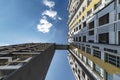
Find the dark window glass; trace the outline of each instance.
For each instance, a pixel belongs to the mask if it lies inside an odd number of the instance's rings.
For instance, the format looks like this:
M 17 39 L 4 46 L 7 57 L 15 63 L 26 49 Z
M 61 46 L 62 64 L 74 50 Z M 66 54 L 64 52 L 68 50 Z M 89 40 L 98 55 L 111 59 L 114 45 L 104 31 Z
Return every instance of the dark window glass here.
M 99 34 L 99 43 L 108 44 L 109 44 L 109 33 L 102 33 L 104 34 Z
M 104 51 L 107 51 L 113 53 L 117 53 L 117 50 L 110 49 L 106 48 L 104 48 Z
M 82 11 L 84 12 L 85 8 L 84 6 Z
M 96 4 L 95 3 L 94 10 L 98 8 L 101 4 L 102 3 L 101 0 Z
M 118 33 L 118 40 L 120 46 L 120 30 Z
M 117 66 L 115 67 L 120 67 L 120 57 L 106 53 L 105 54 L 106 59 L 105 57 L 106 60 L 105 61 L 111 64 Z
M 80 79 L 80 75 L 78 75 L 79 80 Z
M 86 27 L 86 20 L 83 24 L 83 27 Z
M 109 23 L 109 13 L 99 18 L 99 26 Z
M 89 29 L 95 28 L 94 27 L 94 21 L 90 23 L 89 24 Z
M 75 33 L 75 28 L 74 31 Z
M 76 37 L 76 43 L 78 41 L 78 37 Z
M 82 46 L 82 51 L 85 51 L 85 46 Z
M 88 0 L 87 2 L 87 6 L 89 6 L 89 5 L 92 1 L 93 0 Z
M 80 70 L 78 68 L 78 72 L 80 75 Z
M 86 42 L 86 36 L 83 36 L 83 42 Z
M 118 18 L 120 21 L 120 13 L 118 13 Z
M 89 40 L 88 42 L 90 43 L 94 43 L 94 40 Z
M 84 16 L 83 15 L 82 20 L 84 20 Z
M 88 16 L 92 13 L 92 9 L 87 12 L 87 16 Z
M 82 75 L 85 79 L 85 74 L 82 70 Z
M 76 31 L 78 31 L 78 27 L 76 27 Z
M 89 35 L 94 35 L 94 30 L 90 30 L 89 33 Z
M 93 48 L 98 49 L 100 48 L 97 46 L 92 46 Z
M 101 59 L 101 52 L 97 50 L 93 50 L 93 54 L 96 58 L 97 57 Z
M 81 37 L 79 37 L 79 42 L 81 42 Z
M 91 54 L 91 49 L 87 47 L 86 50 L 87 53 Z
M 94 21 L 90 23 L 89 24 L 89 30 L 91 31 L 89 31 L 89 35 L 94 35 L 94 30 L 90 30 L 91 29 L 94 28 Z
M 81 29 L 81 25 L 79 25 L 79 31 Z

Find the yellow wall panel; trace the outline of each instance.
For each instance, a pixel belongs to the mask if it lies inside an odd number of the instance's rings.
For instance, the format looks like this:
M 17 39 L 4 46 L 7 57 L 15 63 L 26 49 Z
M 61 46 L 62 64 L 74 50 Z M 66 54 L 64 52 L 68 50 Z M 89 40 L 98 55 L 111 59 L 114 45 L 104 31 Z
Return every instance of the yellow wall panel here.
M 85 8 L 87 9 L 83 12 L 82 13 L 78 18 L 78 19 L 75 20 L 71 26 L 69 26 L 69 29 L 73 28 L 77 22 L 79 22 L 80 19 L 82 19 L 82 17 L 86 15 L 88 11 L 92 9 L 93 8 L 95 4 L 96 4 L 101 0 L 92 0 L 92 1 L 88 7 Z

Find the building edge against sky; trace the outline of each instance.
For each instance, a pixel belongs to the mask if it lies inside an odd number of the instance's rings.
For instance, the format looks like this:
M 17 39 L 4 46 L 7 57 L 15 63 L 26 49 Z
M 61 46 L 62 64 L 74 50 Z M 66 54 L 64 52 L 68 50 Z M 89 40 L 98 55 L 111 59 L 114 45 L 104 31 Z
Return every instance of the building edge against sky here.
M 68 37 L 68 41 L 70 46 L 68 52 L 69 53 L 68 56 L 69 63 L 76 80 L 120 80 L 120 0 L 69 0 L 68 9 L 69 13 L 68 24 L 69 28 Z
M 27 44 L 22 44 L 6 46 L 1 46 L 0 49 L 0 80 L 29 80 L 38 80 L 36 79 L 44 80 L 46 76 L 47 72 L 53 57 L 55 49 L 55 44 L 43 43 L 25 43 Z
M 47 73 L 52 60 L 55 52 L 55 50 L 66 50 L 68 49 L 68 45 L 60 45 L 53 43 L 28 43 L 24 44 L 20 44 L 7 46 L 1 46 L 0 49 L 0 80 L 39 80 L 37 79 L 41 80 L 45 80 L 46 76 Z

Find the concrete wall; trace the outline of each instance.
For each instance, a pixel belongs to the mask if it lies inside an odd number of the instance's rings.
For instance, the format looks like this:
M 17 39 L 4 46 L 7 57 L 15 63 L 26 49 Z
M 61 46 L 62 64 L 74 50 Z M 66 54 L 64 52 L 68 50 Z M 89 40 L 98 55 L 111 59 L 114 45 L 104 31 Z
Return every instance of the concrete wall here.
M 43 52 L 42 52 L 37 56 L 32 59 L 26 64 L 22 67 L 6 77 L 4 80 L 45 80 L 46 75 L 52 59 L 54 54 L 55 49 L 54 46 L 55 45 L 51 45 L 50 47 Z

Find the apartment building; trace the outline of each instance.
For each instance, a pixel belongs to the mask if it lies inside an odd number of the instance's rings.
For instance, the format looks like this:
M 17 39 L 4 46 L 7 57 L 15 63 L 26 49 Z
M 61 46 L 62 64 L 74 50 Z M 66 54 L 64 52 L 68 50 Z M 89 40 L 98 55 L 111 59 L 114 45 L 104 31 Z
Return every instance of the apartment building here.
M 48 69 L 51 62 L 52 58 L 54 54 L 54 45 L 56 44 L 49 43 L 51 44 L 47 43 L 24 43 L 26 44 L 21 44 L 6 46 L 1 46 L 0 49 L 0 80 L 35 80 L 33 79 L 38 80 L 36 79 L 44 80 Z
M 69 0 L 68 9 L 69 13 L 68 24 L 69 28 L 68 37 L 68 41 L 70 46 L 69 49 L 68 53 L 69 51 L 68 57 L 69 63 L 76 79 L 77 80 L 120 80 L 120 0 Z
M 23 43 L 25 44 L 20 44 L 5 46 L 0 46 L 0 80 L 45 80 L 46 75 L 48 71 L 49 67 L 55 52 L 55 50 L 66 50 L 68 49 L 68 45 L 57 44 L 53 43 Z

